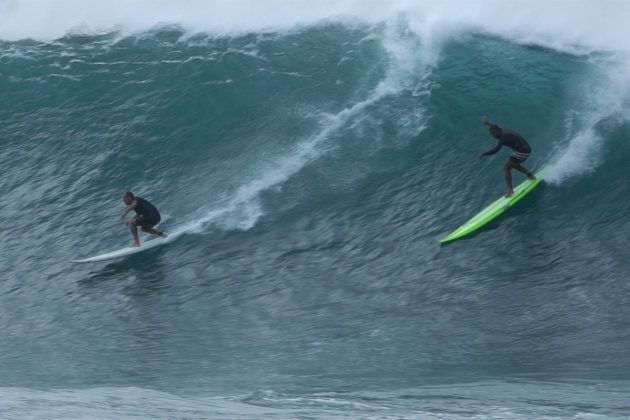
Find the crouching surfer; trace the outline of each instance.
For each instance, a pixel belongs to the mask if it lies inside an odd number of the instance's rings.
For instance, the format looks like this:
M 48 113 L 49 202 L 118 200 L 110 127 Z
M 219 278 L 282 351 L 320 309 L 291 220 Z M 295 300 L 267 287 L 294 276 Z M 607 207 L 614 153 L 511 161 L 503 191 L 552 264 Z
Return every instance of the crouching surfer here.
M 132 209 L 137 214 L 127 223 L 130 229 L 133 239 L 131 247 L 140 247 L 140 242 L 138 236 L 138 232 L 137 227 L 140 226 L 142 231 L 165 238 L 167 234 L 154 228 L 161 220 L 160 214 L 156 207 L 148 201 L 140 197 L 136 197 L 132 192 L 128 191 L 122 195 L 123 202 L 128 206 L 121 216 L 121 220 L 124 220 L 126 216 Z

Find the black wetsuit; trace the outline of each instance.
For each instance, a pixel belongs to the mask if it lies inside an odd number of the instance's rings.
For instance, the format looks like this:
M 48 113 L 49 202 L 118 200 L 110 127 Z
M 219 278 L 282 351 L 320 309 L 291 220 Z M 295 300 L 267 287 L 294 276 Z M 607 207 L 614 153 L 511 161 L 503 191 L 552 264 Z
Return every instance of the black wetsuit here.
M 496 153 L 500 150 L 502 146 L 506 146 L 514 150 L 509 159 L 518 164 L 524 162 L 529 156 L 531 152 L 531 147 L 523 137 L 517 133 L 503 128 L 503 131 L 500 137 L 497 141 L 497 145 L 491 150 L 482 154 L 485 155 L 491 155 Z
M 135 219 L 138 225 L 142 227 L 151 228 L 156 225 L 160 222 L 161 218 L 160 214 L 156 207 L 148 201 L 144 199 L 139 197 L 135 197 L 136 205 L 134 209 L 136 213 Z

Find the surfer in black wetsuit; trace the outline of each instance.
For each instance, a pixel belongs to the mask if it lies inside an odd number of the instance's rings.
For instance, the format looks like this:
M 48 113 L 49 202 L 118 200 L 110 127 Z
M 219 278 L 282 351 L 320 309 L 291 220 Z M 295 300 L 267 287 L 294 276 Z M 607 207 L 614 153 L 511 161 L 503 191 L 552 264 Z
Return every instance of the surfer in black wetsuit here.
M 161 220 L 160 214 L 155 206 L 148 201 L 139 197 L 135 197 L 133 193 L 129 191 L 124 193 L 122 198 L 124 202 L 128 207 L 124 212 L 121 217 L 123 221 L 129 211 L 134 210 L 136 214 L 128 223 L 130 229 L 133 237 L 133 242 L 130 247 L 139 247 L 140 245 L 138 235 L 137 226 L 141 226 L 142 230 L 145 232 L 162 237 L 167 237 L 167 234 L 154 228 Z
M 531 152 L 531 147 L 524 138 L 517 133 L 500 127 L 499 125 L 491 123 L 486 116 L 481 119 L 483 124 L 490 126 L 489 132 L 497 141 L 497 145 L 492 149 L 479 155 L 478 159 L 497 153 L 503 145 L 513 149 L 512 153 L 506 161 L 503 170 L 504 175 L 508 188 L 508 190 L 505 196 L 510 198 L 513 194 L 513 190 L 511 170 L 515 169 L 524 174 L 531 180 L 537 179 L 531 172 L 521 165 L 529 156 Z

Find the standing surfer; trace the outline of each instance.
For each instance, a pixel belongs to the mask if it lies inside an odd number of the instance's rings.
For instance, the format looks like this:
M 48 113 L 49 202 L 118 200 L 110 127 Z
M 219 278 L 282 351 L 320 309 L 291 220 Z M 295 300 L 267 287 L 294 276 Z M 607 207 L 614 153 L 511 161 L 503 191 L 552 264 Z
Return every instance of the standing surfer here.
M 121 217 L 123 221 L 129 211 L 134 210 L 136 214 L 128 223 L 130 229 L 132 234 L 133 240 L 131 247 L 140 247 L 137 226 L 141 226 L 142 230 L 145 232 L 165 238 L 167 234 L 154 228 L 161 220 L 160 214 L 156 207 L 148 201 L 139 197 L 135 197 L 133 193 L 128 191 L 123 194 L 122 198 L 127 207 Z
M 487 117 L 482 117 L 482 123 L 490 127 L 489 132 L 497 141 L 497 145 L 492 149 L 479 155 L 478 159 L 497 153 L 503 145 L 513 149 L 512 153 L 506 161 L 503 168 L 504 177 L 508 187 L 505 197 L 511 197 L 513 194 L 513 188 L 511 170 L 515 169 L 524 174 L 531 180 L 537 179 L 531 172 L 521 165 L 529 156 L 531 152 L 531 147 L 523 137 L 514 131 L 504 129 L 498 125 L 490 122 Z

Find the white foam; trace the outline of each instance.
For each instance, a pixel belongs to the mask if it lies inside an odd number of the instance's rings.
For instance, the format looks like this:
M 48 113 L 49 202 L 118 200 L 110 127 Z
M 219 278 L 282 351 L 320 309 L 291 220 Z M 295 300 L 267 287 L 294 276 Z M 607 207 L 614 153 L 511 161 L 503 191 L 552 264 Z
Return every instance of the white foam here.
M 556 162 L 551 172 L 546 179 L 553 184 L 560 184 L 566 180 L 575 176 L 591 173 L 601 161 L 600 150 L 601 139 L 595 132 L 592 126 L 574 135 L 570 140 L 568 146 L 552 160 Z
M 630 53 L 630 46 L 626 41 L 630 32 L 630 28 L 627 23 L 630 19 L 630 1 L 601 1 L 593 0 L 571 2 L 559 0 L 479 0 L 475 1 L 459 0 L 424 1 L 420 6 L 411 1 L 404 2 L 401 8 L 419 21 L 418 27 L 433 36 L 440 34 L 474 30 L 481 31 L 521 42 L 538 44 L 557 49 L 573 52 L 580 50 L 624 51 Z
M 184 2 L 175 0 L 83 0 L 79 2 L 75 0 L 6 0 L 0 3 L 0 37 L 9 40 L 28 38 L 44 40 L 56 39 L 70 32 L 86 33 L 119 30 L 126 32 L 142 32 L 161 24 L 176 24 L 194 32 L 208 32 L 212 34 L 237 34 L 262 31 L 285 30 L 300 25 L 310 25 L 335 16 L 353 16 L 359 11 L 362 20 L 375 20 L 391 7 L 384 3 L 374 2 L 371 9 L 358 0 L 343 1 L 331 0 L 320 0 L 316 2 L 300 0 L 289 1 L 275 0 L 245 0 L 223 1 L 189 0 Z
M 605 141 L 596 126 L 603 121 L 630 121 L 630 75 L 627 71 L 630 66 L 628 58 L 618 58 L 602 60 L 597 66 L 601 71 L 590 79 L 591 83 L 578 87 L 583 91 L 578 95 L 579 101 L 568 112 L 565 128 L 568 137 L 560 143 L 560 149 L 551 160 L 557 162 L 548 179 L 552 183 L 559 184 L 570 178 L 592 172 L 602 161 L 602 149 Z
M 373 23 L 390 21 L 402 12 L 414 23 L 411 28 L 425 39 L 441 37 L 445 34 L 466 30 L 480 30 L 511 39 L 542 44 L 552 48 L 566 49 L 583 48 L 597 50 L 630 52 L 630 2 L 622 0 L 589 0 L 572 2 L 559 0 L 426 0 L 421 2 L 409 0 L 317 0 L 233 0 L 229 1 L 195 0 L 180 1 L 174 0 L 54 0 L 5 0 L 0 3 L 0 38 L 10 40 L 29 38 L 44 40 L 56 39 L 70 32 L 105 32 L 115 30 L 126 32 L 142 32 L 161 24 L 176 24 L 194 32 L 207 32 L 213 34 L 236 34 L 272 30 L 284 30 L 332 19 Z

